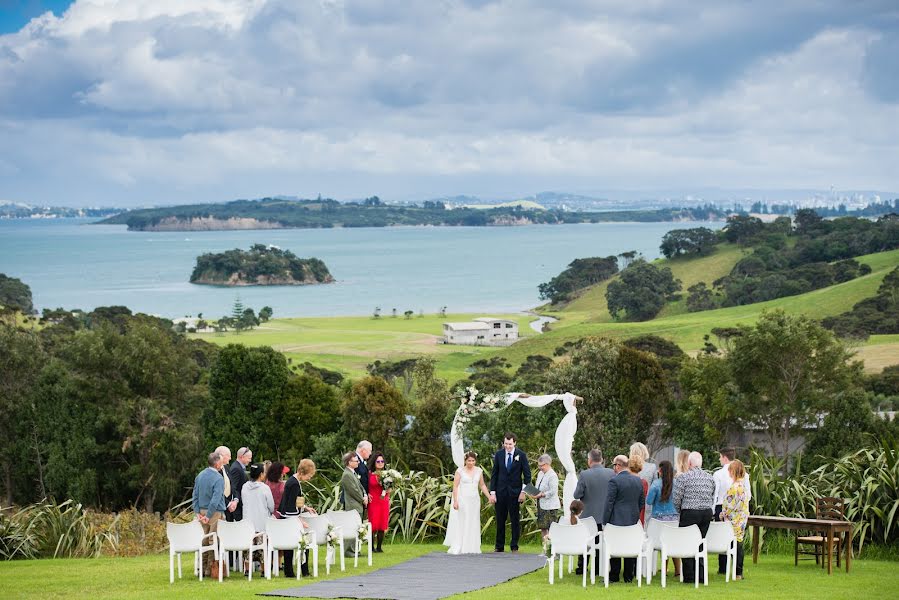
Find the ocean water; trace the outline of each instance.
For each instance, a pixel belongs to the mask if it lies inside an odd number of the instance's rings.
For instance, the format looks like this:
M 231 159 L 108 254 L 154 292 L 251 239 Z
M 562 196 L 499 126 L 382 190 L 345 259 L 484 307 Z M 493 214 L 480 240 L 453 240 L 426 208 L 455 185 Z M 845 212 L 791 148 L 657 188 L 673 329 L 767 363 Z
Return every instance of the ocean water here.
M 58 220 L 0 220 L 0 272 L 21 279 L 31 287 L 36 308 L 92 309 L 98 306 L 123 305 L 136 311 L 170 317 L 203 315 L 213 319 L 228 314 L 236 298 L 258 311 L 262 306 L 272 306 L 275 316 L 311 316 L 366 315 L 379 305 L 386 316 L 391 310 L 435 313 L 444 305 L 451 312 L 516 312 L 539 305 L 537 286 L 561 272 L 574 258 L 615 255 L 634 249 L 649 259 L 658 257 L 661 238 L 670 229 L 703 226 L 719 229 L 724 223 L 618 223 L 505 227 L 424 227 L 198 232 L 130 232 L 122 225 L 92 225 L 90 220 L 62 219 Z M 250 246 L 255 243 L 271 244 L 290 250 L 300 257 L 318 257 L 326 263 L 337 282 L 328 285 L 236 288 L 195 285 L 188 282 L 197 255 Z

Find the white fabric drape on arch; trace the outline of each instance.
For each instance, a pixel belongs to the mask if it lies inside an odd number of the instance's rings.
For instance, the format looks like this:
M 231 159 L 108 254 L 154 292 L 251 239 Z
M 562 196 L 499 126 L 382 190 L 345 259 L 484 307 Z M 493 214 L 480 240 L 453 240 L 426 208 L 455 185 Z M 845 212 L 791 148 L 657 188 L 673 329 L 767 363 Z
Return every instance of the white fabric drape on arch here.
M 556 400 L 561 400 L 566 410 L 566 415 L 558 425 L 555 435 L 555 447 L 557 456 L 566 473 L 563 489 L 563 508 L 565 515 L 569 516 L 569 508 L 577 482 L 577 475 L 572 455 L 574 437 L 577 431 L 577 410 L 575 404 L 575 395 L 570 393 L 536 396 L 521 397 L 521 393 L 511 393 L 503 395 L 503 400 L 506 406 L 516 401 L 526 406 L 534 408 L 542 407 Z M 464 463 L 464 442 L 458 430 L 459 407 L 451 427 L 451 444 L 453 460 L 460 469 Z

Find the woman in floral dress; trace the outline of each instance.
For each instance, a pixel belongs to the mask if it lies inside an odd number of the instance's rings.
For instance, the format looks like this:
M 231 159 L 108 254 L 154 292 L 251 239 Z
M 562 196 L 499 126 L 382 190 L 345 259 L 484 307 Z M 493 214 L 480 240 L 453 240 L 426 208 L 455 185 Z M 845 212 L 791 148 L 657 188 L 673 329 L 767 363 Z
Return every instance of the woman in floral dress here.
M 730 477 L 734 482 L 727 492 L 722 505 L 722 518 L 731 524 L 737 541 L 736 546 L 737 553 L 736 558 L 736 579 L 740 581 L 743 577 L 743 542 L 749 514 L 749 503 L 746 489 L 744 485 L 745 469 L 743 463 L 739 460 L 733 460 L 728 467 Z
M 374 552 L 383 552 L 382 545 L 389 524 L 390 496 L 389 491 L 382 487 L 381 482 L 386 464 L 383 453 L 377 452 L 370 457 L 369 464 L 369 493 L 371 497 L 368 507 L 368 514 L 376 544 Z

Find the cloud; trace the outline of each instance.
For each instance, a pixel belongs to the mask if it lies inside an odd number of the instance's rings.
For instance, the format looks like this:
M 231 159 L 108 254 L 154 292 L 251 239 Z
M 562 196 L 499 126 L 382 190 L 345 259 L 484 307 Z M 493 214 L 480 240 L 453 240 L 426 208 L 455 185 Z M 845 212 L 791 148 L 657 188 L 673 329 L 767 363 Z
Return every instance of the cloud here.
M 46 13 L 16 33 L 0 36 L 0 194 L 30 201 L 59 200 L 59 189 L 74 196 L 138 203 L 228 199 L 305 189 L 312 181 L 325 195 L 433 195 L 545 185 L 564 190 L 572 185 L 637 187 L 738 186 L 899 188 L 890 156 L 897 155 L 899 86 L 892 58 L 897 52 L 897 16 L 891 2 L 830 3 L 810 1 L 753 3 L 559 0 L 401 2 L 397 0 L 296 2 L 289 0 L 78 0 L 60 18 Z

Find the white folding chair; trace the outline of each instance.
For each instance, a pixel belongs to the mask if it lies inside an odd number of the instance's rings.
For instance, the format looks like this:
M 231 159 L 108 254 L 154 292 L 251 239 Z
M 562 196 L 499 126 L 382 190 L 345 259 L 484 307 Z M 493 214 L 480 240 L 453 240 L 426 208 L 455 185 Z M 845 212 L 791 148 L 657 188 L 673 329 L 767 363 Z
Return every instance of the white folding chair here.
M 309 531 L 313 534 L 315 546 L 328 546 L 327 540 L 329 525 L 331 525 L 331 521 L 323 515 L 309 515 L 304 513 L 302 517 L 309 527 Z M 344 549 L 343 538 L 339 530 L 337 530 L 337 539 L 338 549 L 341 559 L 341 570 L 345 570 L 344 561 Z M 316 559 L 313 565 L 313 576 L 317 578 L 318 567 L 317 554 L 316 550 Z M 330 574 L 330 563 L 327 551 L 326 554 L 326 574 Z
M 736 546 L 737 542 L 731 524 L 727 522 L 712 522 L 706 535 L 705 541 L 707 554 L 711 555 L 722 554 L 726 554 L 726 583 L 730 581 L 732 569 L 734 579 L 736 576 L 736 557 L 737 553 Z
M 587 537 L 587 528 L 582 522 L 575 525 L 565 525 L 561 523 L 550 523 L 549 530 L 550 550 L 549 555 L 549 582 L 551 586 L 554 582 L 553 577 L 555 571 L 556 557 L 559 556 L 559 579 L 562 579 L 562 572 L 563 556 L 581 556 L 584 561 L 583 587 L 587 587 L 587 568 L 591 566 L 588 562 L 589 558 L 586 541 Z
M 668 523 L 655 519 L 648 519 L 646 530 L 646 548 L 649 562 L 646 574 L 646 578 L 647 584 L 651 584 L 652 577 L 658 570 L 660 566 L 659 563 L 661 556 L 661 532 L 664 527 L 677 527 L 676 523 Z M 661 565 L 662 570 L 666 568 L 664 561 Z
M 174 561 L 177 554 L 178 570 L 178 578 L 182 577 L 181 553 L 194 552 L 194 574 L 199 574 L 199 579 L 203 580 L 202 557 L 202 552 L 213 552 L 214 559 L 218 561 L 217 536 L 215 532 L 204 535 L 202 525 L 197 520 L 182 524 L 166 522 L 166 532 L 169 544 L 170 566 L 170 583 L 174 583 Z M 203 541 L 207 538 L 211 538 L 211 544 L 203 546 Z
M 354 553 L 354 568 L 358 566 L 358 558 L 361 547 L 361 541 L 359 537 L 359 530 L 363 525 L 362 519 L 357 511 L 353 510 L 347 511 L 329 511 L 324 514 L 335 527 L 341 528 L 344 545 L 351 542 Z M 372 534 L 370 522 L 366 521 L 367 533 L 368 566 L 372 566 Z
M 229 552 L 239 552 L 238 560 L 242 562 L 242 554 L 245 550 L 250 558 L 250 564 L 248 570 L 248 579 L 252 581 L 252 552 L 259 549 L 265 554 L 267 543 L 267 535 L 263 533 L 256 533 L 251 523 L 247 520 L 233 522 L 219 521 L 217 528 L 217 533 L 219 545 L 218 557 L 219 569 L 219 581 L 222 582 L 223 571 L 222 558 Z M 258 538 L 259 542 L 255 543 Z
M 705 579 L 705 585 L 708 585 L 708 578 L 707 574 L 708 560 L 705 544 L 698 526 L 694 524 L 688 527 L 664 527 L 661 532 L 662 550 L 661 560 L 664 565 L 668 558 L 694 559 L 696 561 L 694 573 L 695 587 L 698 588 L 700 563 L 699 559 L 704 557 Z M 666 570 L 662 569 L 662 587 L 666 587 Z M 683 581 L 683 564 L 679 580 Z
M 642 526 L 638 523 L 630 526 L 617 526 L 610 524 L 604 525 L 603 536 L 603 570 L 606 588 L 609 584 L 610 559 L 614 557 L 625 558 L 636 558 L 637 562 L 636 571 L 636 577 L 639 588 L 642 584 L 641 568 L 647 557 L 645 546 L 645 534 Z
M 595 552 L 601 548 L 601 540 L 597 542 L 597 536 L 600 535 L 597 524 L 594 518 L 591 516 L 580 519 L 580 524 L 583 524 L 587 529 L 587 550 L 593 558 L 592 562 L 593 564 L 590 570 L 591 580 L 591 584 L 595 584 L 596 564 L 596 556 Z M 588 566 L 584 564 L 584 570 Z
M 269 519 L 266 523 L 266 532 L 268 540 L 268 548 L 266 554 L 266 577 L 271 580 L 272 570 L 277 577 L 278 571 L 278 551 L 293 550 L 297 558 L 296 579 L 301 579 L 302 562 L 305 558 L 305 553 L 301 551 L 300 540 L 306 533 L 299 518 L 293 517 L 285 519 Z M 317 578 L 317 569 L 318 545 L 312 545 L 313 576 Z

